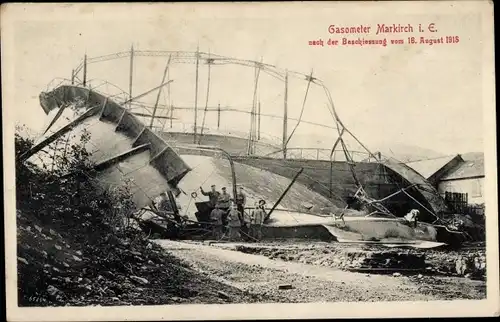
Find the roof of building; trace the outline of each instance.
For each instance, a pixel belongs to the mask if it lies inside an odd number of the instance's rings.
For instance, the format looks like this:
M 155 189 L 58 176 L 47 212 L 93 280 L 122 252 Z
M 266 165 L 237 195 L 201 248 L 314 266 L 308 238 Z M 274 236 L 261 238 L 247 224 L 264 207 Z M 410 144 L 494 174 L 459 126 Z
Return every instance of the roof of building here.
M 427 179 L 429 178 L 438 171 L 458 156 L 459 155 L 449 155 L 447 156 L 415 161 L 405 163 L 410 167 Z
M 448 180 L 465 179 L 473 177 L 479 177 L 484 176 L 484 156 L 482 153 L 466 159 L 465 161 L 445 175 L 441 180 Z

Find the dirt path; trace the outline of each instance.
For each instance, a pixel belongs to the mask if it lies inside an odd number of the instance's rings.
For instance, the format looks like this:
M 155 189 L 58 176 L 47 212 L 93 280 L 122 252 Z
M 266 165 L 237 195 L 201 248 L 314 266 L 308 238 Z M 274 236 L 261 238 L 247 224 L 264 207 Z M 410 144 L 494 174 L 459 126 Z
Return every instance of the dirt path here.
M 218 247 L 192 243 L 163 240 L 155 241 L 174 255 L 188 262 L 194 269 L 207 275 L 211 278 L 252 293 L 264 295 L 275 302 L 322 302 L 345 301 L 371 301 L 410 300 L 414 301 L 423 300 L 476 299 L 485 297 L 485 289 L 484 282 L 470 280 L 462 278 L 438 277 L 396 276 L 378 275 L 348 272 L 326 267 L 270 259 L 260 255 L 247 254 Z M 293 289 L 279 289 L 279 285 L 292 285 Z

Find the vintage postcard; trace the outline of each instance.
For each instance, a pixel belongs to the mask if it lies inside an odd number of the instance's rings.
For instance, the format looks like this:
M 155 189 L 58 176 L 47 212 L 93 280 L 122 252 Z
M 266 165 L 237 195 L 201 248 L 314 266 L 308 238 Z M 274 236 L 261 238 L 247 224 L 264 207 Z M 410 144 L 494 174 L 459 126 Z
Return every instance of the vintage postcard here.
M 491 316 L 499 315 L 498 222 L 493 21 L 492 1 L 432 1 L 344 2 L 301 2 L 62 4 L 7 4 L 1 6 L 3 147 L 4 151 L 7 315 L 8 321 L 177 320 L 297 318 Z

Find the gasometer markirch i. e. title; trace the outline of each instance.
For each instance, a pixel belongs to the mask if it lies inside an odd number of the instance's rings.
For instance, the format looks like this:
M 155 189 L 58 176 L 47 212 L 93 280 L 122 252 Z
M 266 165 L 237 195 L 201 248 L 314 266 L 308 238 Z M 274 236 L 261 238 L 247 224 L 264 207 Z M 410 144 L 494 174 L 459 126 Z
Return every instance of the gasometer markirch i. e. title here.
M 432 23 L 406 24 L 394 23 L 390 24 L 362 25 L 344 25 L 330 24 L 327 28 L 328 37 L 308 40 L 308 45 L 321 47 L 356 46 L 381 46 L 385 47 L 389 45 L 443 45 L 458 44 L 461 38 L 457 35 L 441 33 L 436 23 Z

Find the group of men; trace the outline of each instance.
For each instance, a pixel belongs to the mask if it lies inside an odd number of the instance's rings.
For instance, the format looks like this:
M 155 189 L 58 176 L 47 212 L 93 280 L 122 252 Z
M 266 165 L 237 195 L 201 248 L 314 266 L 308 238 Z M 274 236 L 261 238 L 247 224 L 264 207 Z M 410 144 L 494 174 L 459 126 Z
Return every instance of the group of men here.
M 266 215 L 265 208 L 265 200 L 260 200 L 248 218 L 245 212 L 246 196 L 241 185 L 234 199 L 227 192 L 225 187 L 222 188 L 222 193 L 218 192 L 215 185 L 211 185 L 211 191 L 205 192 L 201 186 L 200 190 L 203 195 L 209 197 L 209 202 L 212 209 L 210 215 L 213 227 L 213 235 L 214 239 L 219 240 L 223 237 L 226 226 L 229 239 L 233 241 L 241 238 L 241 233 L 259 241 L 262 237 L 262 226 Z

